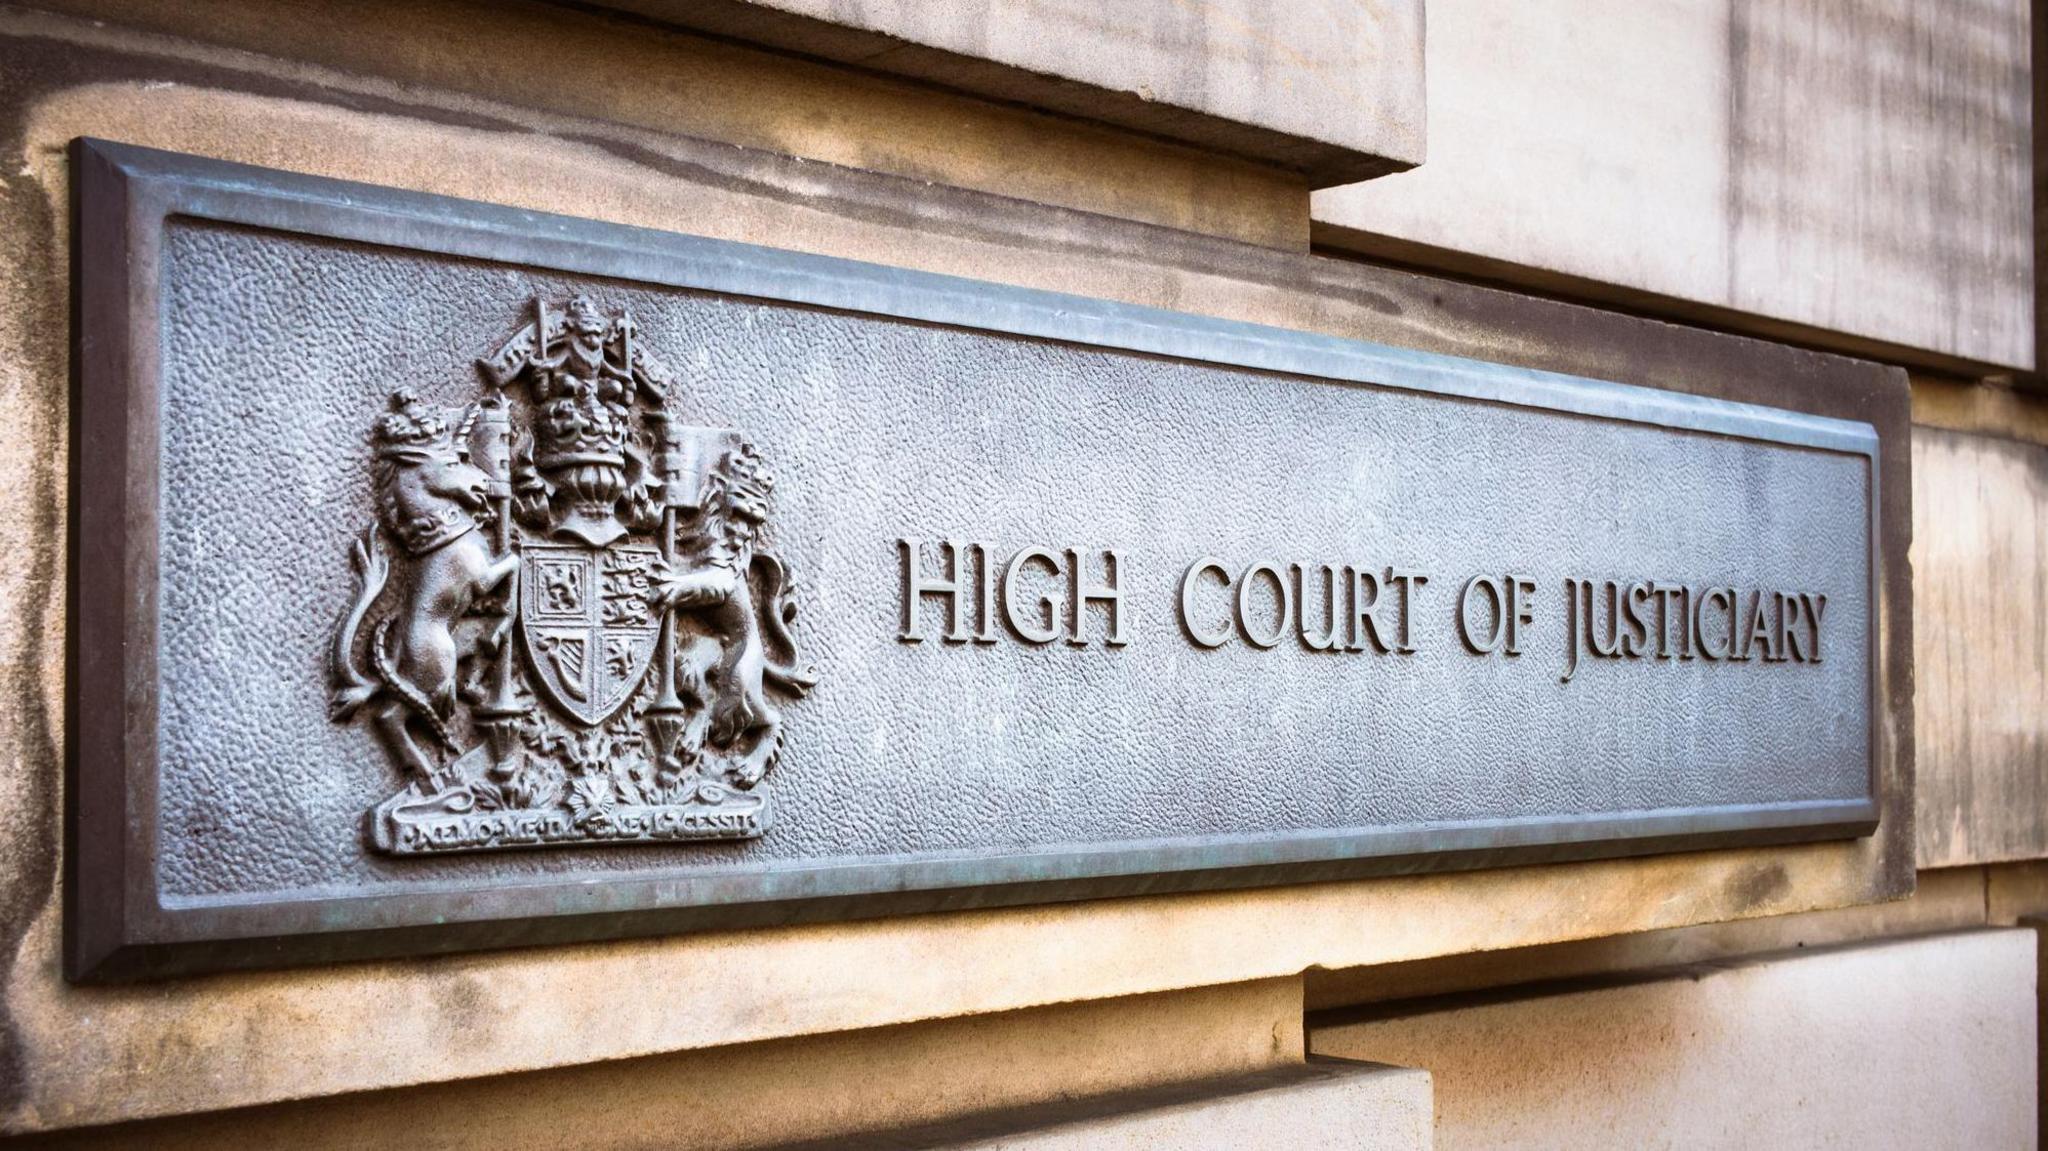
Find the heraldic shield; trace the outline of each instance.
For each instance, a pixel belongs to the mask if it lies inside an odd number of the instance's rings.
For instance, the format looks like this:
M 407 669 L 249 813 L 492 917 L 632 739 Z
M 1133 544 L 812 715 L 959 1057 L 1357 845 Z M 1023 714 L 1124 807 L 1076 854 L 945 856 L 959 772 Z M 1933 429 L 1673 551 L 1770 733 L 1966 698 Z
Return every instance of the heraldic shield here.
M 521 639 L 535 677 L 552 702 L 586 726 L 598 727 L 630 699 L 649 669 L 660 637 L 660 622 L 649 606 L 650 576 L 659 567 L 660 554 L 652 545 L 618 545 L 601 550 L 580 545 L 530 542 L 525 545 L 518 602 Z
M 333 633 L 329 713 L 338 722 L 365 721 L 403 779 L 402 788 L 365 813 L 368 846 L 393 857 L 581 845 L 745 840 L 765 835 L 772 824 L 767 778 L 785 752 L 782 713 L 772 697 L 802 698 L 818 674 L 797 660 L 789 569 L 768 550 L 775 481 L 749 436 L 703 421 L 627 314 L 577 296 L 560 305 L 538 296 L 498 350 L 477 361 L 478 393 L 460 409 L 433 409 L 410 387 L 395 388 L 370 430 L 370 502 L 377 514 L 350 551 L 359 590 Z

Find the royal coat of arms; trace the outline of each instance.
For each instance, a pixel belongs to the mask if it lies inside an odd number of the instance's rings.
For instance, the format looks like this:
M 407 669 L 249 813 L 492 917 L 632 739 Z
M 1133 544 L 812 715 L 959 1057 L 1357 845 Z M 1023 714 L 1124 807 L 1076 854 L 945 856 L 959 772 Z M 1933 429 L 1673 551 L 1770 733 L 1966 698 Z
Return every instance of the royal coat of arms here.
M 817 677 L 799 666 L 790 628 L 797 611 L 785 567 L 762 546 L 774 485 L 754 446 L 737 431 L 686 423 L 669 373 L 639 340 L 633 319 L 578 296 L 559 308 L 535 299 L 531 319 L 479 366 L 480 394 L 461 411 L 429 412 L 411 390 L 398 390 L 370 432 L 375 518 L 353 549 L 360 589 L 334 637 L 332 714 L 339 723 L 367 719 L 404 779 L 403 788 L 369 812 L 369 842 L 397 856 L 557 845 L 754 838 L 769 828 L 770 802 L 763 781 L 782 753 L 782 719 L 768 695 L 802 696 Z

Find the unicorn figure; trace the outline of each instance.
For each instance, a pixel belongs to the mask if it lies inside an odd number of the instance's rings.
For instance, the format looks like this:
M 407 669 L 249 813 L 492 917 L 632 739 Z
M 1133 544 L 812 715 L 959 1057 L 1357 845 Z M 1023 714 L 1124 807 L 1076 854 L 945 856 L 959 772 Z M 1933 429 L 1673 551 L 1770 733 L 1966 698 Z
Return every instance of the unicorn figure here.
M 423 731 L 432 745 L 454 756 L 462 751 L 453 728 L 460 652 L 455 627 L 478 599 L 502 587 L 520 566 L 517 555 L 494 555 L 476 516 L 488 506 L 489 476 L 468 460 L 464 431 L 451 435 L 445 422 L 423 410 L 411 389 L 393 392 L 389 410 L 374 427 L 373 478 L 377 521 L 356 544 L 352 558 L 362 584 L 356 602 L 337 633 L 333 653 L 332 717 L 341 722 L 377 700 L 372 723 L 395 761 L 419 783 L 437 784 L 438 765 L 416 735 Z M 405 562 L 392 610 L 379 617 L 365 646 L 369 671 L 358 665 L 359 634 L 392 580 L 384 539 L 394 541 Z

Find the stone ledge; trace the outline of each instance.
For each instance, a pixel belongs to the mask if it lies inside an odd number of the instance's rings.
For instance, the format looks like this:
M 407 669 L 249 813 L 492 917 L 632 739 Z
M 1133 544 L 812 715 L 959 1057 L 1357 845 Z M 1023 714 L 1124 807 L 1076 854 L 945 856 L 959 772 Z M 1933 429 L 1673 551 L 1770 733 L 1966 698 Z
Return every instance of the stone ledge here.
M 1157 0 L 1125 5 L 1061 4 L 1053 0 L 1004 0 L 961 13 L 893 0 L 603 0 L 601 6 L 682 27 L 1112 125 L 1282 168 L 1306 177 L 1313 188 L 1348 184 L 1415 167 L 1425 159 L 1423 0 L 1370 0 L 1360 6 L 1352 28 L 1329 28 L 1333 13 L 1316 6 L 1254 6 L 1235 0 L 1186 5 Z
M 1433 1075 L 1443 1144 L 1464 1147 L 1577 1146 L 1725 1148 L 1838 1146 L 2019 1148 L 2035 1146 L 2036 940 L 2033 931 L 1995 928 L 1805 950 L 1648 972 L 1603 975 L 1491 992 L 1311 1015 L 1311 1051 L 1427 1067 Z
M 1039 1148 L 1086 1148 L 1104 1151 L 1197 1151 L 1217 1147 L 1287 1146 L 1304 1149 L 1369 1147 L 1389 1151 L 1432 1146 L 1433 1098 L 1431 1075 L 1425 1070 L 1314 1056 L 1304 1064 L 1228 1079 L 1185 1083 L 1089 1099 L 1066 1100 L 857 1139 L 787 1145 L 783 1151 L 1028 1151 Z

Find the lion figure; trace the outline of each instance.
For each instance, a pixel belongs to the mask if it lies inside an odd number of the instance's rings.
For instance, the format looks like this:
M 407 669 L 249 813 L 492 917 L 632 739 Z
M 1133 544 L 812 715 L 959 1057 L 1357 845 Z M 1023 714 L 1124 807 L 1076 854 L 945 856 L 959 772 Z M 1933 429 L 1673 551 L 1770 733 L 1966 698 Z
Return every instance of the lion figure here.
M 661 765 L 667 773 L 694 766 L 745 790 L 764 778 L 781 753 L 782 715 L 766 696 L 768 687 L 798 698 L 818 681 L 814 669 L 799 669 L 790 625 L 797 611 L 783 563 L 758 548 L 760 533 L 769 516 L 774 482 L 750 443 L 728 451 L 706 480 L 694 529 L 683 533 L 675 565 L 656 576 L 648 599 L 657 609 L 677 611 L 676 685 L 693 717 L 679 745 L 678 763 Z

